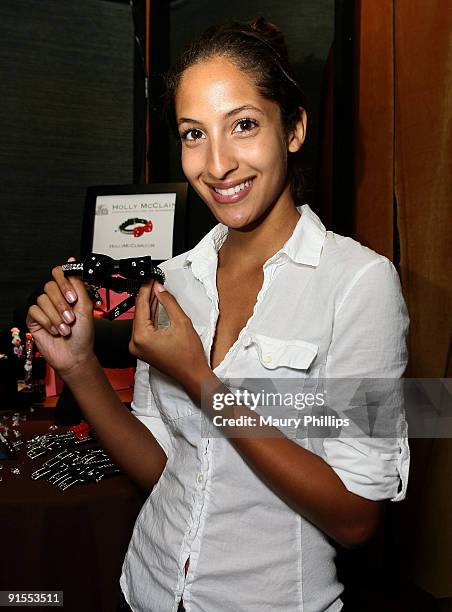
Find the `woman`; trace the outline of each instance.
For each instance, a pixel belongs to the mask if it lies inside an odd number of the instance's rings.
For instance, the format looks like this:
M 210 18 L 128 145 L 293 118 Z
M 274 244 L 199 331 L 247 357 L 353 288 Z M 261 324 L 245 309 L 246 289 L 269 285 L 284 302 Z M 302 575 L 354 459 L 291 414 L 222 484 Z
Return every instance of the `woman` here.
M 386 440 L 379 446 L 352 439 L 327 439 L 320 446 L 311 439 L 291 439 L 269 423 L 250 424 L 256 412 L 238 402 L 222 409 L 220 426 L 216 402 L 229 390 L 221 384 L 223 379 L 296 379 L 301 382 L 321 378 L 400 378 L 406 365 L 405 337 L 408 319 L 393 264 L 353 240 L 328 232 L 308 205 L 298 207 L 300 186 L 297 158 L 306 135 L 306 115 L 280 31 L 261 18 L 252 22 L 212 28 L 189 48 L 169 75 L 168 88 L 182 149 L 184 175 L 220 222 L 194 249 L 165 263 L 166 288 L 154 282 L 142 287 L 137 300 L 130 350 L 138 357 L 132 415 L 123 409 L 93 353 L 92 305 L 79 278 L 66 279 L 59 267 L 29 313 L 28 324 L 43 355 L 70 387 L 104 447 L 125 472 L 151 492 L 137 520 L 121 576 L 121 587 L 132 610 L 163 612 L 179 609 L 214 612 L 301 611 L 340 610 L 342 587 L 336 577 L 332 539 L 347 547 L 368 540 L 378 524 L 383 499 L 403 499 L 408 467 L 407 440 Z M 161 329 L 157 323 L 165 311 L 171 324 Z

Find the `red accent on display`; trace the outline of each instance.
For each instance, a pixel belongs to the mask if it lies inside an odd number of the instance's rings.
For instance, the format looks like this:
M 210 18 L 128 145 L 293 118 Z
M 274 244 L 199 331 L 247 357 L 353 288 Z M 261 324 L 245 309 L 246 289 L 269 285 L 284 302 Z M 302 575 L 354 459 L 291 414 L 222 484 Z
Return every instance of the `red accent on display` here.
M 90 427 L 88 423 L 83 422 L 78 425 L 71 426 L 69 429 L 74 432 L 74 433 L 78 439 L 80 439 L 87 438 L 90 432 Z
M 144 232 L 148 233 L 152 231 L 153 227 L 152 221 L 150 220 L 145 224 L 147 225 L 135 227 L 133 230 L 133 235 L 134 237 L 138 237 L 142 236 Z

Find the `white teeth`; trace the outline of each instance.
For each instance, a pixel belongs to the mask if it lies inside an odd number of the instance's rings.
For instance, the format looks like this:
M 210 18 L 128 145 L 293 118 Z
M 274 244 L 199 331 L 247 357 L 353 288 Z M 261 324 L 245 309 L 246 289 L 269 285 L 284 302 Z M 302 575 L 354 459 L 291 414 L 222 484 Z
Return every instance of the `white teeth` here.
M 224 189 L 214 188 L 214 190 L 218 193 L 223 196 L 231 196 L 248 187 L 251 183 L 251 182 L 252 181 L 248 180 L 234 187 L 228 189 Z

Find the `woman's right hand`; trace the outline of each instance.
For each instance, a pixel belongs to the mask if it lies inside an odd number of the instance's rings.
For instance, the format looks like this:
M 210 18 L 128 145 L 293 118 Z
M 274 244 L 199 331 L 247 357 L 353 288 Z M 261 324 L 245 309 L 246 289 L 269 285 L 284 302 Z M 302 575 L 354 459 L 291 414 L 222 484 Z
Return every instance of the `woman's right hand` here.
M 63 378 L 74 371 L 88 359 L 93 356 L 94 331 L 93 314 L 93 305 L 81 278 L 76 277 L 66 278 L 61 267 L 57 267 L 52 270 L 53 279 L 45 284 L 44 291 L 37 299 L 36 303 L 30 307 L 27 317 L 27 327 L 32 334 L 38 348 L 48 364 L 56 370 Z

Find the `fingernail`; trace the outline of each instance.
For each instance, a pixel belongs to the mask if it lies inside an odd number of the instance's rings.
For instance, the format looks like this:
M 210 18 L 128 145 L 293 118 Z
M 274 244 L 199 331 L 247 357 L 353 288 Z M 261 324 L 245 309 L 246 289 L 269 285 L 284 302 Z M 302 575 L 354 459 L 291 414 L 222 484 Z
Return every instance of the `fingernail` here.
M 76 261 L 76 258 L 72 256 L 70 256 L 67 261 L 69 262 Z
M 158 293 L 162 292 L 167 291 L 165 287 L 159 283 L 157 282 L 155 282 L 154 287 L 155 291 Z
M 70 291 L 65 292 L 65 296 L 68 302 L 71 303 L 75 302 L 77 298 L 74 292 Z
M 73 322 L 75 317 L 74 316 L 73 312 L 69 310 L 65 310 L 62 314 L 63 317 L 67 323 L 71 323 Z
M 68 335 L 70 333 L 70 329 L 66 324 L 62 323 L 58 326 L 58 328 L 60 333 L 64 336 Z
M 51 333 L 54 335 L 59 335 L 59 331 L 58 330 L 53 324 L 50 328 Z

